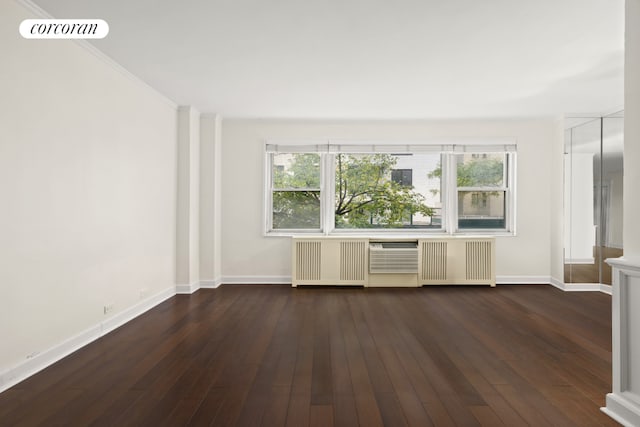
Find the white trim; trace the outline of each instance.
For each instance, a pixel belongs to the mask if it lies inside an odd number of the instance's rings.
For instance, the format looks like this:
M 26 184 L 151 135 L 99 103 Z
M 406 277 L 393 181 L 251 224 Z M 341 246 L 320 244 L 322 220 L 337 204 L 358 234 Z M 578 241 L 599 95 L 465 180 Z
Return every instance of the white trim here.
M 565 289 L 565 285 L 563 280 L 558 279 L 554 277 L 550 277 L 550 284 L 555 287 L 559 289 L 564 291 Z
M 175 293 L 178 294 L 191 294 L 195 292 L 200 289 L 200 282 L 195 282 L 191 284 L 177 284 L 175 287 Z
M 551 285 L 563 291 L 568 292 L 601 292 L 612 296 L 612 287 L 611 285 L 596 283 L 566 283 L 556 278 L 552 277 L 550 281 Z
M 125 77 L 137 85 L 151 92 L 169 106 L 177 110 L 178 105 L 172 100 L 126 69 L 86 40 L 82 39 L 70 39 L 75 43 L 86 50 L 105 64 Z M 34 3 L 30 0 L 15 0 L 38 17 L 46 19 L 56 19 L 53 16 Z
M 565 258 L 564 263 L 567 264 L 594 264 L 595 262 L 595 258 L 591 257 L 592 258 Z
M 503 137 L 499 136 L 483 138 L 462 137 L 447 137 L 412 139 L 408 140 L 402 139 L 347 139 L 328 137 L 324 138 L 304 139 L 290 138 L 268 139 L 264 141 L 266 151 L 275 153 L 284 152 L 313 152 L 356 153 L 365 154 L 369 153 L 406 152 L 445 152 L 449 153 L 500 152 L 517 152 L 517 137 Z
M 600 410 L 616 421 L 627 427 L 633 427 L 640 426 L 640 407 L 632 401 L 628 399 L 626 399 L 624 395 L 619 395 L 612 393 L 608 393 L 606 396 L 606 407 L 601 407 Z
M 552 279 L 548 276 L 511 276 L 504 275 L 500 276 L 496 276 L 496 285 L 505 284 L 550 284 Z
M 599 291 L 611 295 L 611 286 L 602 284 L 565 284 L 558 279 L 547 276 L 510 276 L 505 275 L 496 277 L 496 284 L 501 285 L 520 284 L 551 285 L 563 291 Z M 198 288 L 216 288 L 223 284 L 291 284 L 292 279 L 291 276 L 226 276 L 215 281 L 201 281 Z M 211 283 L 217 283 L 212 286 Z
M 211 280 L 200 280 L 199 285 L 200 289 L 214 289 L 219 287 L 222 283 L 222 278 L 217 278 L 219 279 Z
M 0 392 L 4 391 L 53 364 L 72 353 L 130 321 L 175 295 L 175 288 L 172 286 L 126 309 L 72 337 L 30 358 L 19 364 L 0 373 Z
M 612 418 L 626 426 L 640 426 L 640 395 L 634 388 L 632 383 L 638 362 L 637 358 L 633 358 L 633 350 L 638 344 L 637 332 L 638 322 L 630 316 L 630 312 L 637 305 L 638 299 L 636 293 L 629 290 L 632 286 L 637 286 L 637 282 L 640 277 L 640 257 L 624 258 L 612 258 L 605 260 L 613 268 L 612 319 L 612 392 L 606 395 L 606 407 L 600 409 Z M 631 279 L 635 279 L 632 283 Z
M 564 291 L 571 292 L 575 291 L 579 292 L 588 291 L 594 291 L 598 292 L 601 291 L 601 284 L 597 283 L 565 283 L 564 287 Z
M 602 284 L 600 284 L 600 292 L 610 295 L 612 295 L 612 285 Z
M 223 276 L 221 283 L 224 284 L 291 284 L 292 280 L 291 276 Z

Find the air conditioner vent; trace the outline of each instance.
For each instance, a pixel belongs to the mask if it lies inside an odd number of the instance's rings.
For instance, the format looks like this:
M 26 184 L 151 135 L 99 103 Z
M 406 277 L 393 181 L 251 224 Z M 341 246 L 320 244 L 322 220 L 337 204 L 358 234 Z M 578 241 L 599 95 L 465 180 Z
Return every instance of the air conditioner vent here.
M 370 243 L 369 248 L 369 271 L 371 274 L 380 273 L 418 273 L 418 247 L 417 242 L 380 242 L 378 243 Z

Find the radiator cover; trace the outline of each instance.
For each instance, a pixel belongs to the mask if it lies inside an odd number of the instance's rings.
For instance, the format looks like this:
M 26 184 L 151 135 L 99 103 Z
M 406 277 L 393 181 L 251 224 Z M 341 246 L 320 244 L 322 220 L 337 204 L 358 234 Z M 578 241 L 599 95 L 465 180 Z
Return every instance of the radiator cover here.
M 347 285 L 395 287 L 451 284 L 470 285 L 474 284 L 495 286 L 495 239 L 491 237 L 445 237 L 423 238 L 416 240 L 395 241 L 378 239 L 339 237 L 293 238 L 292 251 L 292 286 L 305 285 Z

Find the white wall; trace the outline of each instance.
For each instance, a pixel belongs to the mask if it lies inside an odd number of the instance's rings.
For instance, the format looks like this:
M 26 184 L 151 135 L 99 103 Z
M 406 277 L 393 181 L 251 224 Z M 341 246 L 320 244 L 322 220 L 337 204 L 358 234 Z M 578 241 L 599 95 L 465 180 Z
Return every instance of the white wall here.
M 5 0 L 0 3 L 0 163 L 0 288 L 0 373 L 112 317 L 103 313 L 104 304 L 114 304 L 113 315 L 134 306 L 143 299 L 175 290 L 176 107 L 156 93 L 74 42 L 61 40 L 23 40 L 17 31 L 22 19 L 38 17 L 17 3 Z
M 290 239 L 263 236 L 263 144 L 266 139 L 317 139 L 322 138 L 382 140 L 405 139 L 417 140 L 438 137 L 516 137 L 518 144 L 517 195 L 517 237 L 499 237 L 497 245 L 497 275 L 514 279 L 550 278 L 550 243 L 551 181 L 550 164 L 555 154 L 553 147 L 558 137 L 557 127 L 553 120 L 549 120 L 402 122 L 347 122 L 264 120 L 224 120 L 222 127 L 223 188 L 222 199 L 222 243 L 224 252 L 222 259 L 223 281 L 228 282 L 288 281 L 290 276 Z
M 637 217 L 640 210 L 640 197 L 638 197 L 638 184 L 640 180 L 640 123 L 640 0 L 626 0 L 625 49 L 625 101 L 624 142 L 624 245 L 625 257 L 640 257 L 640 222 Z

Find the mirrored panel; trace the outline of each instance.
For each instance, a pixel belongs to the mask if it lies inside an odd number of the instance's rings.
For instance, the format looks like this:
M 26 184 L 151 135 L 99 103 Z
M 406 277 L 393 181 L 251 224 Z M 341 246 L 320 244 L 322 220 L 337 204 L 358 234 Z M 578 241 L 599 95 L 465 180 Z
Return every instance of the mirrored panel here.
M 611 284 L 611 271 L 605 262 L 607 258 L 622 256 L 622 204 L 623 112 L 614 115 L 592 119 L 586 119 L 581 123 L 566 130 L 565 135 L 565 157 L 564 162 L 565 184 L 564 192 L 565 238 L 565 283 L 594 283 Z

